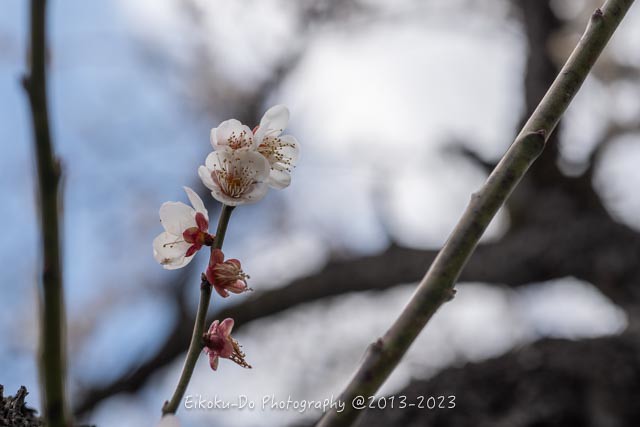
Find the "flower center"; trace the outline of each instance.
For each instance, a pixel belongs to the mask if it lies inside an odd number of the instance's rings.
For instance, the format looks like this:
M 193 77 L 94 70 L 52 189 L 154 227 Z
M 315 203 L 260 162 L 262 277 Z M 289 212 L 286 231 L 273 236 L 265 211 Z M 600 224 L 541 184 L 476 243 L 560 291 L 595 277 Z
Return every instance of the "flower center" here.
M 230 197 L 237 198 L 243 196 L 254 182 L 254 173 L 247 167 L 234 167 L 233 170 L 228 170 L 224 164 L 221 169 L 213 172 L 212 177 L 218 184 L 223 192 Z
M 210 246 L 213 241 L 213 237 L 208 232 L 208 222 L 206 218 L 202 213 L 198 212 L 195 216 L 195 219 L 197 226 L 186 229 L 182 234 L 183 238 L 186 243 L 190 243 L 196 245 L 198 250 L 202 245 Z
M 207 337 L 205 341 L 207 341 L 205 343 L 208 348 L 213 351 L 219 352 L 223 350 L 225 346 L 226 340 L 223 338 L 217 335 L 212 335 L 208 337 Z
M 247 146 L 251 146 L 251 139 L 247 138 L 247 134 L 244 130 L 237 134 L 233 131 L 227 140 L 228 146 L 233 149 L 238 149 Z
M 214 268 L 215 273 L 216 281 L 222 285 L 230 283 L 232 284 L 239 280 L 244 281 L 250 277 L 234 262 L 228 259 L 228 261 L 221 263 L 216 264 Z
M 292 166 L 292 159 L 281 151 L 286 148 L 295 148 L 292 143 L 282 141 L 282 139 L 278 137 L 265 137 L 262 142 L 258 147 L 258 152 L 268 159 L 271 165 L 279 163 L 285 171 L 291 172 Z
M 209 246 L 212 238 L 208 233 L 200 231 L 197 227 L 191 227 L 183 232 L 183 238 L 186 243 L 197 244 L 201 246 L 205 245 Z

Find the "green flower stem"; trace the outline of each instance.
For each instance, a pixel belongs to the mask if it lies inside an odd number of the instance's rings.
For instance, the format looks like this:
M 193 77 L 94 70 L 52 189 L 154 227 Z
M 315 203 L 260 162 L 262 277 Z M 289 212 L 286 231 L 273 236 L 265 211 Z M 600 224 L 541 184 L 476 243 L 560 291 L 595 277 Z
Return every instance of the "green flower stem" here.
M 199 304 L 192 335 L 182 372 L 175 390 L 171 399 L 165 402 L 162 409 L 163 416 L 167 414 L 175 414 L 185 393 L 191 378 L 199 356 L 203 348 L 203 342 L 202 338 L 206 327 L 206 318 L 212 291 L 212 286 L 207 280 L 204 274 L 202 274 L 201 281 L 201 290 Z M 234 207 L 223 205 L 218 224 L 216 235 L 211 249 L 221 249 L 223 243 L 230 217 Z
M 480 190 L 472 196 L 469 204 L 454 230 L 434 261 L 408 304 L 387 332 L 370 346 L 360 366 L 339 398 L 346 403 L 345 409 L 339 413 L 335 409 L 324 414 L 318 423 L 318 427 L 352 426 L 361 411 L 355 410 L 351 403 L 359 396 L 368 397 L 374 395 L 398 364 L 410 346 L 439 307 L 454 297 L 455 282 L 487 226 L 534 161 L 543 151 L 546 141 L 630 6 L 634 0 L 608 0 L 603 7 L 594 13 L 584 34 L 545 96 L 513 143 Z
M 65 313 L 60 243 L 59 194 L 61 171 L 59 161 L 55 155 L 50 131 L 46 83 L 46 0 L 32 0 L 30 7 L 30 34 L 29 69 L 22 82 L 28 96 L 31 111 L 38 179 L 38 199 L 40 223 L 42 238 L 42 280 L 40 324 L 39 370 L 43 400 L 43 419 L 48 427 L 67 427 L 71 424 L 65 387 L 66 365 L 66 350 Z

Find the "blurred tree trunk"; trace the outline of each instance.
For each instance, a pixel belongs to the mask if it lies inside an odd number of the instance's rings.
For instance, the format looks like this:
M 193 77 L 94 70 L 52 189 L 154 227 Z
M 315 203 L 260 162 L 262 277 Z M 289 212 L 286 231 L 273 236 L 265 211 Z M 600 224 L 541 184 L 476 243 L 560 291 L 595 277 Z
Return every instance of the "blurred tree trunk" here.
M 411 427 L 415 426 L 446 427 L 624 427 L 640 425 L 640 337 L 634 334 L 624 334 L 620 336 L 577 341 L 561 340 L 543 340 L 498 358 L 458 368 L 449 368 L 427 381 L 413 381 L 396 395 L 395 404 L 405 395 L 407 403 L 419 403 L 430 396 L 455 396 L 455 409 L 427 409 L 425 400 L 421 408 L 411 407 L 382 410 L 367 410 L 356 425 L 360 427 L 394 426 Z

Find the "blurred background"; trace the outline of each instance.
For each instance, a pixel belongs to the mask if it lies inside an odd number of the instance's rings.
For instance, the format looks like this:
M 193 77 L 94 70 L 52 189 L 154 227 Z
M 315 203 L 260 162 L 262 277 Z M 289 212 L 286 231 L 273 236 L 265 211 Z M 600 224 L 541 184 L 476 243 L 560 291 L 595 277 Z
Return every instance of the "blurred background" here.
M 151 241 L 161 230 L 157 209 L 166 200 L 187 202 L 182 186 L 191 186 L 208 202 L 212 222 L 220 209 L 198 180 L 196 170 L 210 150 L 208 130 L 232 116 L 253 127 L 268 107 L 281 102 L 291 109 L 289 132 L 301 142 L 302 156 L 289 189 L 270 192 L 262 202 L 235 210 L 225 244 L 225 254 L 242 259 L 254 293 L 211 301 L 213 318 L 232 316 L 252 370 L 244 370 L 224 359 L 214 374 L 202 355 L 187 394 L 234 401 L 242 394 L 259 403 L 264 396 L 295 400 L 337 397 L 369 344 L 384 332 L 403 307 L 467 203 L 546 90 L 577 41 L 598 1 L 515 1 L 249 0 L 83 1 L 50 1 L 50 104 L 55 146 L 64 163 L 64 262 L 69 342 L 69 389 L 78 419 L 101 427 L 153 425 L 175 386 L 190 336 L 206 256 L 201 255 L 183 271 L 164 271 L 152 258 Z M 640 192 L 640 85 L 640 9 L 635 5 L 568 111 L 546 151 L 489 229 L 462 276 L 455 300 L 441 309 L 379 393 L 458 396 L 455 410 L 366 413 L 363 425 L 511 425 L 633 425 L 640 421 L 640 335 Z M 28 6 L 23 0 L 4 0 L 0 12 L 0 222 L 3 226 L 0 278 L 0 383 L 11 393 L 24 383 L 30 391 L 29 404 L 40 408 L 36 365 L 38 242 L 32 138 L 27 101 L 19 83 L 25 64 Z M 274 410 L 184 410 L 178 412 L 184 426 L 278 426 L 311 424 L 321 413 Z

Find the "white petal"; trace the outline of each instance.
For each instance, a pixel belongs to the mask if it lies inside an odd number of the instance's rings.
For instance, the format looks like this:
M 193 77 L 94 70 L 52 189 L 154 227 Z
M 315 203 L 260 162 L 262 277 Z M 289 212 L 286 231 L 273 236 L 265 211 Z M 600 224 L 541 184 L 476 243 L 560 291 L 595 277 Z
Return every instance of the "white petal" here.
M 184 189 L 190 201 L 196 212 L 203 213 L 208 222 L 208 212 L 202 200 L 195 191 L 190 188 L 185 186 Z
M 238 198 L 231 198 L 221 191 L 217 190 L 212 191 L 212 196 L 217 200 L 229 206 L 236 206 L 255 203 L 262 199 L 267 194 L 269 187 L 267 182 L 254 183 L 243 196 Z
M 286 144 L 279 149 L 280 153 L 284 156 L 290 159 L 291 163 L 290 166 L 295 166 L 299 157 L 299 144 L 295 137 L 291 135 L 284 135 L 280 137 L 280 142 Z
M 272 169 L 270 173 L 269 177 L 267 181 L 270 187 L 277 189 L 283 189 L 289 186 L 291 181 L 291 176 L 287 171 L 283 171 L 274 169 Z
M 228 153 L 227 155 L 223 150 L 222 152 L 218 151 L 213 151 L 215 152 L 212 152 L 206 157 L 205 162 L 205 166 L 212 171 L 220 168 L 221 162 L 220 158 L 224 158 L 228 157 Z
M 182 236 L 183 231 L 188 228 L 196 226 L 194 209 L 181 202 L 165 202 L 161 207 L 159 211 L 161 222 L 165 230 L 173 235 Z
M 210 132 L 210 142 L 213 148 L 215 149 L 217 144 L 217 128 L 212 128 Z
M 277 130 L 283 131 L 287 126 L 289 119 L 290 114 L 288 108 L 283 105 L 276 105 L 267 110 L 261 120 L 260 125 L 261 129 L 263 127 L 268 129 Z
M 249 204 L 254 203 L 260 200 L 265 196 L 268 191 L 269 187 L 266 181 L 254 184 L 251 189 L 244 197 L 244 203 Z
M 231 132 L 239 132 L 243 125 L 239 120 L 235 119 L 224 120 L 217 128 L 216 135 L 216 143 L 219 143 L 219 141 L 223 141 L 230 136 Z
M 215 135 L 215 141 L 212 141 L 212 144 L 216 149 L 225 147 L 229 147 L 230 141 L 238 142 L 240 146 L 231 148 L 237 149 L 238 148 L 253 148 L 254 144 L 252 131 L 248 126 L 244 125 L 239 121 L 235 119 L 231 119 L 221 123 L 216 130 Z M 214 136 L 212 131 L 212 137 Z
M 254 175 L 255 180 L 259 182 L 265 181 L 269 174 L 270 166 L 268 161 L 265 157 L 258 153 L 253 151 L 245 151 L 243 152 L 237 152 L 233 162 L 233 167 L 240 170 L 246 167 L 250 168 Z
M 192 260 L 194 258 L 195 254 L 189 257 L 182 256 L 175 261 L 168 264 L 164 264 L 162 265 L 164 269 L 169 270 L 174 270 L 182 268 L 189 264 Z
M 154 239 L 153 244 L 153 254 L 155 259 L 166 269 L 175 269 L 183 267 L 189 263 L 193 257 L 193 256 L 186 258 L 185 256 L 186 252 L 191 245 L 183 241 L 181 236 L 177 236 L 167 232 L 163 232 Z
M 219 188 L 214 188 L 211 193 L 212 197 L 218 201 L 226 205 L 231 206 L 237 206 L 246 203 L 243 199 L 230 197 Z
M 200 166 L 198 169 L 198 174 L 201 180 L 206 187 L 210 189 L 212 189 L 217 186 L 216 185 L 211 176 L 211 170 L 204 166 Z

